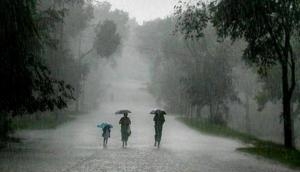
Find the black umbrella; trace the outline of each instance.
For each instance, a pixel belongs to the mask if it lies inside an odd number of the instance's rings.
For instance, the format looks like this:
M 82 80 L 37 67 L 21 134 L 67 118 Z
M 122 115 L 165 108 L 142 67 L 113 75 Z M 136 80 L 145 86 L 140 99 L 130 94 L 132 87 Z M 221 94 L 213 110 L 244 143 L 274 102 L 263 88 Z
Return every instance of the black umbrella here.
M 114 113 L 116 114 L 126 114 L 131 113 L 131 111 L 126 109 L 122 109 L 124 110 L 120 110 L 116 112 Z
M 160 114 L 164 115 L 167 113 L 163 110 L 159 109 L 155 109 L 151 111 L 150 114 Z

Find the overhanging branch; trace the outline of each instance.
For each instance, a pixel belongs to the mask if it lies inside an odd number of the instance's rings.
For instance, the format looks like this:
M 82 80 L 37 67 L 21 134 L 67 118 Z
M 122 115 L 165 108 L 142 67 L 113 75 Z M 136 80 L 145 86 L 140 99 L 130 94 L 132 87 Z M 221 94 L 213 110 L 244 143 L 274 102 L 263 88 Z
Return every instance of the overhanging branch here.
M 94 47 L 92 48 L 80 56 L 79 58 L 80 62 L 82 60 L 94 50 Z

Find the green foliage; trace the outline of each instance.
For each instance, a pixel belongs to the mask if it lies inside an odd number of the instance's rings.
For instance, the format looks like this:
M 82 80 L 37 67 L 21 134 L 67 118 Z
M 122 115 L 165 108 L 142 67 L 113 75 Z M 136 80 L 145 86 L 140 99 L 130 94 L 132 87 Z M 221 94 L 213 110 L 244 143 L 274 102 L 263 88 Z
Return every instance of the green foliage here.
M 7 115 L 3 114 L 0 114 L 0 141 L 4 140 L 8 140 L 9 138 L 9 134 L 13 133 L 12 121 L 11 118 L 8 118 Z
M 179 118 L 179 120 L 188 126 L 199 131 L 203 133 L 208 134 L 214 135 L 222 137 L 227 137 L 229 138 L 241 140 L 246 143 L 252 143 L 257 141 L 258 140 L 254 137 L 248 134 L 243 133 L 232 129 L 226 126 L 217 124 L 213 124 L 209 121 L 201 119 L 196 120 L 194 119 L 183 118 Z
M 259 106 L 259 110 L 262 110 L 269 101 L 276 103 L 283 98 L 281 83 L 282 82 L 278 82 L 278 80 L 281 80 L 281 70 L 279 65 L 276 65 L 270 69 L 268 75 L 266 76 L 261 77 L 259 81 L 262 83 L 262 90 L 257 94 L 256 99 Z M 300 101 L 300 88 L 298 83 L 295 88 L 294 95 L 292 98 L 293 107 L 292 110 L 294 117 L 298 116 L 300 112 L 300 105 L 299 107 Z M 297 60 L 295 66 L 296 64 L 296 81 L 299 82 L 300 80 L 299 76 L 300 78 L 299 70 L 300 64 L 299 60 Z M 295 51 L 295 55 L 299 57 L 299 45 L 296 43 L 292 44 L 296 47 Z
M 49 70 L 45 65 L 42 56 L 44 55 L 43 48 L 43 41 L 42 36 L 36 26 L 34 16 L 36 13 L 36 6 L 35 1 L 26 1 L 18 0 L 13 3 L 7 0 L 5 0 L 0 2 L 2 20 L 0 22 L 0 50 L 1 54 L 0 58 L 1 62 L 0 71 L 0 78 L 2 79 L 2 83 L 0 86 L 0 111 L 4 113 L 11 113 L 14 115 L 19 115 L 25 113 L 32 113 L 38 110 L 43 111 L 66 107 L 66 101 L 72 98 L 72 88 L 63 81 L 55 79 Z
M 243 38 L 248 42 L 248 46 L 244 52 L 245 58 L 250 62 L 258 66 L 260 74 L 265 75 L 269 68 L 277 63 L 280 55 L 283 56 L 281 52 L 278 54 L 279 49 L 283 48 L 286 37 L 285 33 L 290 32 L 289 37 L 298 32 L 297 27 L 300 23 L 299 16 L 300 12 L 299 1 L 295 0 L 287 1 L 286 3 L 282 1 L 268 0 L 264 1 L 254 0 L 239 1 L 233 0 L 224 0 L 220 1 L 214 1 L 208 5 L 202 5 L 201 7 L 188 4 L 180 4 L 176 7 L 177 13 L 180 17 L 177 24 L 178 30 L 186 34 L 187 37 L 192 37 L 194 33 L 199 37 L 203 36 L 203 27 L 208 21 L 212 22 L 218 33 L 221 38 L 231 37 L 234 40 L 241 38 Z M 208 18 L 204 19 L 200 19 L 195 22 L 192 19 L 198 16 L 199 12 Z M 188 14 L 189 8 L 193 8 L 193 10 Z M 183 8 L 187 8 L 187 10 L 183 10 Z M 283 15 L 285 19 L 281 19 Z M 189 18 L 187 19 L 181 19 L 183 18 Z
M 65 29 L 64 35 L 66 35 L 68 37 L 74 37 L 78 36 L 79 33 L 88 27 L 89 23 L 89 22 L 94 16 L 94 9 L 93 5 L 89 3 L 85 3 L 79 4 L 78 3 L 68 7 L 68 8 L 65 13 L 64 24 L 64 31 Z
M 17 0 L 13 2 L 5 0 L 0 2 L 0 12 L 1 16 L 0 27 L 0 50 L 1 54 L 0 58 L 1 62 L 0 67 L 0 76 L 2 80 L 0 87 L 0 108 L 1 116 L 0 123 L 1 137 L 6 137 L 8 133 L 12 130 L 11 125 L 11 115 L 15 116 L 23 114 L 30 114 L 39 111 L 46 111 L 65 108 L 74 95 L 73 91 L 72 82 L 58 74 L 59 69 L 63 64 L 74 63 L 74 60 L 69 59 L 60 64 L 57 57 L 62 57 L 59 60 L 69 56 L 66 51 L 59 49 L 64 41 L 58 38 L 57 30 L 61 30 L 61 25 L 67 12 L 66 8 L 56 8 L 57 4 L 65 4 L 68 6 L 75 3 L 77 5 L 81 3 L 81 8 L 83 0 L 55 1 L 50 3 L 46 1 L 38 2 L 34 0 Z M 88 22 L 87 17 L 85 17 L 83 22 Z M 53 56 L 57 56 L 55 60 L 51 61 Z M 56 51 L 60 51 L 58 56 Z M 73 64 L 72 67 L 78 67 Z M 75 73 L 72 70 L 72 75 Z
M 167 109 L 177 112 L 187 113 L 191 107 L 196 107 L 200 112 L 205 106 L 209 106 L 211 110 L 211 121 L 217 123 L 226 123 L 226 115 L 228 112 L 228 103 L 237 100 L 236 92 L 234 90 L 232 79 L 232 65 L 230 62 L 231 56 L 230 56 L 228 43 L 219 43 L 209 38 L 204 37 L 197 40 L 187 40 L 181 35 L 176 35 L 172 34 L 175 22 L 174 18 L 169 18 L 162 20 L 157 20 L 149 22 L 138 28 L 137 34 L 140 38 L 139 49 L 143 54 L 152 53 L 148 59 L 152 65 L 152 78 L 149 88 L 156 98 L 164 103 Z M 209 25 L 204 32 L 212 37 L 217 35 Z M 153 51 L 158 53 L 153 56 Z
M 295 168 L 299 169 L 300 165 L 300 151 L 293 149 L 288 149 L 281 145 L 276 144 L 269 142 L 265 142 L 264 141 L 256 143 L 254 147 L 239 148 L 238 150 L 240 151 L 249 153 L 267 158 L 273 160 L 277 161 L 281 163 L 289 166 Z
M 179 32 L 184 35 L 187 40 L 187 38 L 192 39 L 198 39 L 204 36 L 203 30 L 208 26 L 209 17 L 207 14 L 207 12 L 205 3 L 200 2 L 200 1 L 195 4 L 194 4 L 190 2 L 183 1 L 179 1 L 178 5 L 175 6 L 175 15 L 177 18 L 176 32 Z M 185 9 L 182 8 L 185 7 Z
M 15 130 L 22 130 L 27 129 L 32 130 L 49 129 L 53 129 L 60 125 L 65 123 L 69 121 L 74 119 L 75 117 L 70 115 L 66 112 L 61 112 L 58 114 L 53 114 L 59 112 L 52 112 L 54 113 L 42 114 L 30 115 L 26 115 L 14 118 L 11 122 L 11 128 Z
M 117 32 L 120 36 L 122 40 L 127 38 L 129 31 L 129 24 L 128 26 L 129 17 L 128 12 L 116 9 L 112 10 L 111 5 L 110 3 L 105 1 L 103 2 L 98 1 L 95 6 L 94 13 L 94 15 L 100 18 L 99 25 L 105 21 L 105 20 L 109 20 L 114 22 L 115 23 L 117 28 Z
M 214 25 L 220 38 L 230 37 L 234 41 L 241 38 L 246 40 L 248 44 L 244 52 L 244 57 L 249 64 L 255 65 L 258 70 L 258 74 L 262 76 L 266 76 L 269 70 L 277 64 L 281 66 L 281 74 L 283 114 L 285 142 L 286 147 L 294 147 L 293 142 L 293 134 L 291 112 L 291 100 L 297 84 L 296 79 L 296 65 L 295 48 L 292 43 L 292 38 L 299 36 L 300 12 L 300 0 L 294 0 L 281 1 L 275 0 L 245 0 L 241 1 L 235 0 L 215 0 L 208 5 L 204 5 L 200 8 L 196 7 L 192 13 L 186 13 L 184 9 L 189 9 L 189 4 L 185 5 L 181 5 L 177 8 L 178 14 L 181 17 L 177 25 L 179 29 L 188 34 L 187 37 L 192 33 L 198 33 L 199 36 L 203 30 L 203 25 L 209 21 Z M 200 12 L 196 11 L 202 11 L 202 14 L 206 14 L 209 20 L 202 20 L 191 26 L 188 21 L 184 20 L 186 18 L 192 18 Z
M 96 34 L 97 32 L 96 38 L 94 43 L 94 47 L 99 55 L 103 58 L 107 58 L 111 56 L 117 49 L 120 44 L 120 36 L 117 32 L 117 28 L 115 23 L 114 22 L 109 20 L 105 20 L 102 24 L 98 25 L 96 29 Z
M 223 125 L 212 124 L 207 121 L 183 118 L 179 118 L 179 120 L 188 126 L 203 133 L 208 134 L 240 140 L 251 145 L 250 147 L 246 147 L 238 148 L 237 150 L 241 151 L 264 157 L 269 159 L 274 160 L 289 166 L 300 168 L 300 151 L 293 149 L 288 149 L 281 145 L 266 141 L 259 140 L 253 136 L 237 131 Z
M 73 93 L 74 98 L 78 100 L 82 91 L 82 83 L 88 73 L 88 66 L 79 60 L 74 57 L 77 56 L 77 49 L 76 53 L 72 52 L 73 44 L 74 40 L 81 39 L 80 35 L 82 31 L 88 27 L 89 23 L 93 16 L 93 9 L 92 5 L 81 0 L 75 0 L 65 1 L 59 0 L 61 1 L 49 2 L 42 2 L 40 5 L 42 6 L 38 13 L 36 23 L 37 21 L 38 28 L 42 33 L 44 39 L 45 53 L 44 57 L 47 66 L 52 73 L 52 75 L 59 79 L 63 80 L 74 88 Z
M 269 73 L 267 76 L 261 77 L 259 81 L 264 85 L 262 85 L 262 89 L 256 96 L 256 100 L 259 106 L 259 109 L 257 110 L 262 110 L 269 101 L 276 103 L 280 100 L 282 99 L 281 84 L 282 83 L 278 82 L 278 78 L 280 78 L 281 74 L 280 67 L 279 65 L 275 65 L 270 71 L 269 69 Z

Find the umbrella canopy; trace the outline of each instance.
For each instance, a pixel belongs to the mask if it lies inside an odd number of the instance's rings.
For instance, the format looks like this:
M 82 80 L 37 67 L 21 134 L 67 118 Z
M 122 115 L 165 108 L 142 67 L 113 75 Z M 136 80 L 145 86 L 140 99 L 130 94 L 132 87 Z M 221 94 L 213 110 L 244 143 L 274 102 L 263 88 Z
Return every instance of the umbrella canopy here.
M 160 109 L 155 109 L 151 111 L 150 114 L 161 114 L 165 115 L 166 113 L 164 110 Z
M 132 112 L 129 110 L 123 109 L 125 110 L 120 110 L 114 113 L 117 114 L 125 114 L 126 113 L 127 114 Z
M 97 125 L 98 128 L 102 128 L 102 129 L 108 126 L 109 128 L 113 128 L 113 126 L 111 124 L 104 122 L 102 123 Z

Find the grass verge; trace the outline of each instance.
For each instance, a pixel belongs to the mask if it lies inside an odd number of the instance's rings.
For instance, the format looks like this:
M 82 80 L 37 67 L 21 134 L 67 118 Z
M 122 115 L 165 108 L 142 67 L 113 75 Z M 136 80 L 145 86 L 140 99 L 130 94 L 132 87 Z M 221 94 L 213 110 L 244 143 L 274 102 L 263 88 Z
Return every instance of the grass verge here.
M 287 149 L 282 145 L 278 144 L 268 141 L 264 141 L 257 138 L 248 134 L 243 133 L 232 129 L 228 127 L 220 125 L 212 124 L 206 121 L 200 120 L 191 119 L 183 118 L 179 118 L 179 120 L 188 126 L 203 133 L 224 137 L 240 140 L 245 143 L 251 144 L 251 146 L 247 147 L 238 148 L 237 150 L 248 153 L 267 158 L 281 163 L 290 167 L 300 169 L 300 151 L 292 149 Z
M 71 112 L 54 112 L 52 113 L 44 114 L 30 115 L 26 115 L 14 118 L 12 121 L 12 128 L 15 130 L 34 129 L 33 130 L 49 129 L 53 129 L 60 125 L 72 120 L 76 118 L 75 117 Z

